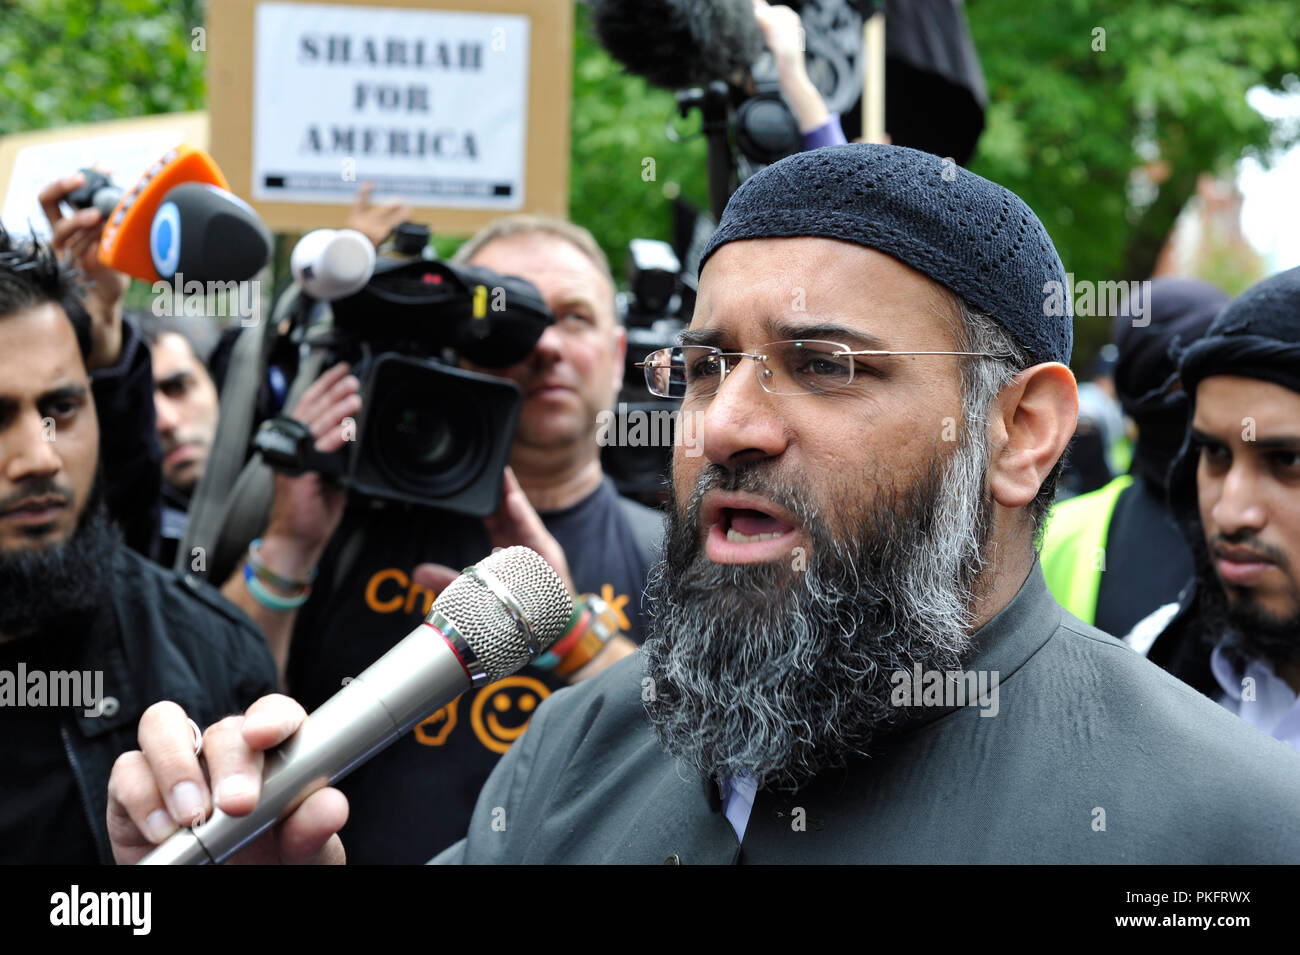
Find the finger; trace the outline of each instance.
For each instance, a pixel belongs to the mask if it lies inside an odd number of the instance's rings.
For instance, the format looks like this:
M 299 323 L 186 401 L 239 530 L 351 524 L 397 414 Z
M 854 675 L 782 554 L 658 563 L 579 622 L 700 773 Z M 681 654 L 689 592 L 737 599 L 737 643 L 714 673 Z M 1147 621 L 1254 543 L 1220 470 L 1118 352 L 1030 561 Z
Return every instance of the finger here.
M 298 419 L 306 422 L 322 420 L 328 415 L 331 407 L 349 397 L 360 393 L 360 380 L 354 375 L 345 375 L 333 383 L 326 389 L 314 396 L 311 409 L 304 408 Z
M 511 515 L 512 505 L 517 509 L 517 496 L 524 493 L 511 467 L 504 468 L 502 490 L 502 500 L 497 511 L 493 516 L 509 517 Z
M 339 790 L 327 787 L 310 795 L 280 826 L 279 839 L 282 861 L 289 864 L 341 864 L 343 860 L 342 844 L 337 835 L 348 819 L 349 809 L 347 799 Z
M 307 425 L 316 440 L 318 449 L 324 450 L 321 443 L 331 443 L 335 440 L 342 444 L 341 427 L 345 419 L 358 414 L 362 406 L 362 399 L 358 394 L 352 394 L 336 402 L 327 408 L 315 419 Z
M 413 584 L 424 587 L 435 594 L 441 593 L 460 574 L 452 568 L 444 565 L 431 563 L 421 563 L 412 572 L 412 580 Z
M 46 186 L 38 195 L 38 200 L 47 219 L 52 228 L 63 217 L 61 206 L 62 200 L 72 191 L 84 184 L 85 179 L 84 174 L 79 172 L 59 179 Z
M 507 467 L 504 476 L 503 499 L 497 512 L 483 520 L 494 546 L 503 547 L 522 545 L 531 548 L 547 560 L 570 592 L 575 592 L 563 549 L 550 533 L 528 499 L 512 470 Z
M 272 694 L 258 699 L 247 711 L 242 728 L 244 739 L 249 746 L 256 750 L 266 750 L 278 745 L 294 733 L 306 718 L 306 711 L 297 701 L 281 694 Z
M 346 443 L 355 439 L 355 421 L 354 416 L 360 412 L 362 405 L 361 396 L 353 396 L 338 405 L 335 411 L 328 416 L 328 428 L 316 441 L 316 449 L 322 453 L 332 453 L 338 450 Z
M 497 511 L 485 520 L 490 534 L 511 542 L 517 542 L 532 546 L 539 535 L 548 533 L 511 469 L 507 467 L 504 474 L 502 502 Z
M 99 229 L 83 230 L 69 243 L 66 255 L 70 261 L 81 264 L 85 258 L 84 266 L 93 267 L 98 264 L 97 247 L 100 235 Z
M 115 762 L 109 779 L 107 820 L 109 833 L 116 855 L 121 850 L 147 850 L 170 836 L 178 827 L 168 812 L 147 758 L 139 750 L 122 753 Z
M 230 716 L 209 727 L 205 733 L 203 746 L 215 805 L 226 813 L 236 816 L 245 815 L 253 809 L 260 795 L 263 763 L 262 753 L 249 746 L 242 733 L 243 716 Z
M 348 373 L 349 367 L 346 362 L 341 362 L 328 369 L 304 391 L 292 415 L 299 420 L 315 416 L 323 396 Z
M 206 819 L 210 805 L 210 797 L 201 764 L 195 753 L 194 736 L 184 710 L 174 702 L 164 701 L 151 705 L 142 716 L 138 729 L 138 743 L 149 764 L 157 786 L 174 821 L 180 825 L 192 825 L 195 818 Z
M 61 218 L 52 225 L 52 244 L 56 252 L 61 254 L 67 250 L 70 245 L 87 234 L 99 224 L 101 217 L 98 210 L 80 210 L 70 216 Z
M 358 211 L 363 211 L 368 208 L 370 201 L 370 197 L 374 187 L 373 182 L 367 181 L 362 183 L 358 191 L 356 199 L 354 203 L 354 209 Z

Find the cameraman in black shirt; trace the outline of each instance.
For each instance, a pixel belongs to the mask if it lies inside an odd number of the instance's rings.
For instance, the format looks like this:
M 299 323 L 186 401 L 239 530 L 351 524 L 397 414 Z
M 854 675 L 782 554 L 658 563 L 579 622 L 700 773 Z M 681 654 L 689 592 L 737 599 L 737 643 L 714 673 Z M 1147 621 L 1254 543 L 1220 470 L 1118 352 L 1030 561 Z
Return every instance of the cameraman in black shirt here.
M 525 393 L 500 509 L 485 521 L 429 508 L 346 498 L 341 489 L 315 474 L 275 477 L 275 498 L 268 527 L 223 591 L 261 624 L 291 694 L 310 711 L 394 645 L 425 617 L 437 593 L 463 568 L 498 546 L 529 545 L 548 558 L 590 610 L 574 625 L 562 659 L 553 656 L 508 678 L 465 694 L 342 781 L 351 806 L 347 831 L 351 862 L 421 863 L 462 835 L 478 793 L 499 756 L 524 732 L 530 715 L 550 692 L 593 674 L 636 648 L 643 635 L 642 593 L 659 529 L 658 513 L 620 497 L 600 466 L 597 418 L 612 405 L 623 376 L 626 335 L 616 320 L 613 280 L 604 256 L 588 232 L 565 221 L 533 216 L 509 216 L 497 221 L 466 243 L 456 261 L 527 279 L 540 290 L 555 318 L 526 360 L 504 369 L 472 368 L 514 380 Z M 311 429 L 319 452 L 340 448 L 347 417 L 360 412 L 360 384 L 345 366 L 335 366 L 306 392 L 294 415 Z

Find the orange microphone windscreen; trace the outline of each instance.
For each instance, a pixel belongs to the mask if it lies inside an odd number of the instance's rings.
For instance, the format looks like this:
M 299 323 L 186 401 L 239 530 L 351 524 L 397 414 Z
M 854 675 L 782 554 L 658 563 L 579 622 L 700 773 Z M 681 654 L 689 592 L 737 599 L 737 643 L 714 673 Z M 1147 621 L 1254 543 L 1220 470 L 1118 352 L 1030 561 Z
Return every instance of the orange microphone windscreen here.
M 152 262 L 150 248 L 150 231 L 154 217 L 165 196 L 174 186 L 188 182 L 207 183 L 229 191 L 229 184 L 214 161 L 206 152 L 187 144 L 180 144 L 147 169 L 140 179 L 123 197 L 113 210 L 105 226 L 100 245 L 100 261 L 113 269 L 149 283 L 161 280 Z

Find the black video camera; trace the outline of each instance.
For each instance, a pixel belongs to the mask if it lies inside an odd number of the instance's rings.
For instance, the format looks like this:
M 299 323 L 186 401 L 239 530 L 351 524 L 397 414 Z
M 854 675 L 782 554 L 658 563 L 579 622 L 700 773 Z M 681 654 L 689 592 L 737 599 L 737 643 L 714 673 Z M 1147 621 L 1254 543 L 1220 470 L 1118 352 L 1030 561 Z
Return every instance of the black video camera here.
M 263 423 L 253 443 L 270 467 L 290 473 L 316 471 L 336 478 L 353 492 L 373 498 L 412 503 L 482 518 L 497 509 L 524 395 L 512 381 L 456 367 L 461 357 L 483 367 L 504 368 L 526 359 L 553 318 L 537 288 L 523 279 L 416 255 L 379 260 L 372 278 L 359 292 L 332 302 L 331 363 L 347 360 L 362 384 L 362 410 L 342 450 L 331 454 L 317 453 L 309 428 L 285 415 Z
M 663 414 L 676 415 L 680 401 L 652 395 L 647 388 L 644 368 L 636 366 L 655 350 L 675 346 L 694 309 L 695 281 L 683 268 L 671 245 L 658 240 L 632 239 L 626 260 L 629 291 L 618 296 L 619 311 L 628 336 L 623 383 L 609 430 L 610 437 L 636 433 L 634 423 L 637 419 L 654 422 Z M 602 467 L 611 477 L 620 493 L 656 507 L 666 498 L 665 479 L 671 460 L 671 448 L 660 442 L 632 443 L 613 440 L 602 445 Z

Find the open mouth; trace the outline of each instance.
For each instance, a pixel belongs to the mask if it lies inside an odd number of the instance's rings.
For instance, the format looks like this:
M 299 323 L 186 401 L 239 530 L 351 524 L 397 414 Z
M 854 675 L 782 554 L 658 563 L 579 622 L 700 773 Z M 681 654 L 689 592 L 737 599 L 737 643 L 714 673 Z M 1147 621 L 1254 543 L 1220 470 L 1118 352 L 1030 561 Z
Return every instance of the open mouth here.
M 726 508 L 721 512 L 727 540 L 734 542 L 755 542 L 773 539 L 793 531 L 793 527 L 773 516 L 762 511 L 751 509 Z
M 716 563 L 753 563 L 785 559 L 791 552 L 791 543 L 800 536 L 792 518 L 770 503 L 752 495 L 714 494 L 705 499 L 701 523 L 706 530 L 705 544 L 708 557 Z

